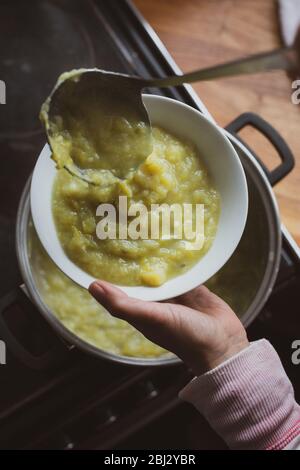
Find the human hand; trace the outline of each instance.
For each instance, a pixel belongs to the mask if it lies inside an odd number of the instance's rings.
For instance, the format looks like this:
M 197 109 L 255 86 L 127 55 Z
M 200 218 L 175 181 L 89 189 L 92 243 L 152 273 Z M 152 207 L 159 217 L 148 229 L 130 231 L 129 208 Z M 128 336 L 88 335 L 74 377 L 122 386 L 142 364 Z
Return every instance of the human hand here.
M 177 355 L 198 375 L 217 366 L 249 345 L 245 330 L 240 321 L 230 307 L 221 299 L 204 286 L 200 286 L 186 294 L 166 302 L 147 302 L 129 297 L 120 289 L 104 281 L 96 281 L 90 285 L 89 291 L 97 301 L 101 304 L 114 316 L 127 321 L 137 329 L 143 333 L 145 337 Z

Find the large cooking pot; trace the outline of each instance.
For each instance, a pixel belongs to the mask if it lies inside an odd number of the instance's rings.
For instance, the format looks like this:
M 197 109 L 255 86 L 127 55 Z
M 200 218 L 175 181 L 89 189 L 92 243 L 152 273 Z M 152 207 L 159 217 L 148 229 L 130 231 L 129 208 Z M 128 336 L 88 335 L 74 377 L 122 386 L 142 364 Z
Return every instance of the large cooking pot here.
M 245 113 L 227 127 L 227 133 L 239 154 L 247 177 L 249 192 L 249 212 L 246 228 L 237 250 L 232 257 L 217 275 L 208 282 L 208 286 L 230 303 L 245 326 L 249 325 L 259 313 L 271 293 L 278 272 L 281 252 L 281 225 L 276 202 L 271 187 L 286 175 L 293 168 L 294 160 L 288 147 L 276 131 L 267 123 L 253 113 Z M 24 189 L 19 206 L 16 224 L 16 248 L 19 264 L 29 301 L 23 290 L 18 289 L 0 300 L 0 325 L 1 337 L 7 342 L 7 346 L 29 366 L 37 368 L 41 367 L 53 356 L 48 352 L 40 356 L 33 356 L 14 336 L 4 319 L 3 313 L 13 302 L 20 302 L 24 308 L 32 308 L 32 302 L 49 325 L 51 333 L 57 335 L 67 347 L 75 347 L 97 357 L 128 364 L 146 366 L 175 364 L 181 362 L 174 356 L 151 359 L 120 356 L 100 349 L 86 342 L 67 329 L 44 302 L 36 281 L 36 274 L 30 261 L 28 245 L 30 213 L 30 203 L 29 198 L 30 182 L 28 181 Z M 264 134 L 276 148 L 281 159 L 280 165 L 270 173 L 254 154 L 234 134 L 246 125 L 250 125 Z

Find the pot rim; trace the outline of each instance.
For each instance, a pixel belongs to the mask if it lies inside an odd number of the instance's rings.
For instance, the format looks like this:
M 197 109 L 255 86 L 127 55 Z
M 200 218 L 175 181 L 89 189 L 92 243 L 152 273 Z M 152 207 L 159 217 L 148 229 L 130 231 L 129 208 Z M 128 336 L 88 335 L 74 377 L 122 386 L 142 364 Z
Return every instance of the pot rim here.
M 25 186 L 20 200 L 16 222 L 16 252 L 20 270 L 27 289 L 32 300 L 50 326 L 68 343 L 85 352 L 104 359 L 128 365 L 143 366 L 165 366 L 182 364 L 182 362 L 177 356 L 152 358 L 137 358 L 119 355 L 103 350 L 85 341 L 65 327 L 62 323 L 45 303 L 36 285 L 30 264 L 28 254 L 27 239 L 28 221 L 30 214 L 30 200 L 29 195 L 31 176 Z M 247 177 L 249 170 L 251 175 L 257 181 L 260 177 L 260 184 L 255 184 L 261 195 L 266 211 L 269 230 L 269 244 L 272 248 L 269 252 L 263 277 L 261 284 L 247 310 L 241 315 L 240 319 L 246 328 L 258 314 L 266 302 L 273 288 L 279 268 L 281 249 L 281 225 L 277 203 L 269 182 L 258 162 L 248 149 L 236 138 L 225 131 L 235 147 L 242 161 Z
M 267 301 L 273 289 L 278 273 L 280 264 L 282 240 L 281 225 L 279 210 L 276 198 L 268 179 L 259 163 L 248 148 L 236 137 L 225 130 L 223 131 L 232 142 L 242 160 L 243 165 L 251 164 L 253 167 L 253 171 L 257 171 L 263 183 L 258 188 L 262 196 L 265 195 L 271 200 L 269 206 L 272 211 L 272 215 L 266 210 L 269 226 L 271 226 L 271 221 L 275 222 L 275 226 L 269 232 L 269 246 L 275 245 L 273 249 L 269 251 L 268 258 L 262 282 L 252 302 L 249 307 L 243 315 L 241 319 L 245 329 L 251 323 L 261 310 Z M 263 197 L 263 201 L 266 207 L 266 199 Z M 247 173 L 247 169 L 244 171 Z

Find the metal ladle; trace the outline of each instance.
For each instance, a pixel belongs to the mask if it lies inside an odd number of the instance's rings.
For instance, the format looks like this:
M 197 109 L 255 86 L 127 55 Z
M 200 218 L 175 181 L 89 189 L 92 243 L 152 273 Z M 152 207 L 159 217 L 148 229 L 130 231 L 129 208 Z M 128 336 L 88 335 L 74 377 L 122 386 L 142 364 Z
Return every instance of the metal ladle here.
M 299 33 L 298 38 L 293 46 L 254 55 L 227 63 L 177 76 L 171 76 L 163 78 L 145 79 L 140 77 L 110 72 L 98 69 L 83 69 L 79 71 L 78 79 L 72 80 L 67 78 L 59 82 L 48 99 L 48 114 L 49 124 L 46 128 L 48 139 L 51 147 L 51 123 L 60 115 L 62 124 L 62 131 L 70 131 L 63 126 L 67 126 L 68 118 L 64 119 L 67 111 L 71 109 L 74 97 L 78 100 L 88 100 L 91 107 L 102 110 L 105 115 L 121 116 L 130 122 L 143 122 L 146 126 L 146 138 L 151 149 L 151 126 L 148 114 L 143 102 L 141 93 L 144 88 L 177 86 L 185 83 L 209 80 L 217 78 L 256 73 L 274 70 L 284 70 L 294 72 L 300 70 Z M 90 183 L 94 182 L 89 178 L 87 170 L 75 165 L 64 165 L 71 173 Z M 77 118 L 84 127 L 87 116 L 77 114 Z M 135 167 L 141 162 L 137 161 Z

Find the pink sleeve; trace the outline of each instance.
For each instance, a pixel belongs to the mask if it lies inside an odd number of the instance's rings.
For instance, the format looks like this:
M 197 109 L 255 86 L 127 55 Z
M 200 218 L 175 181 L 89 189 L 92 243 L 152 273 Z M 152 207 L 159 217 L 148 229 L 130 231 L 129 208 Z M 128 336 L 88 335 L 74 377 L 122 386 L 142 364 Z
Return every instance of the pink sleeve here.
M 245 349 L 216 368 L 192 380 L 179 394 L 180 398 L 193 404 L 204 416 L 213 428 L 232 449 L 300 449 L 300 406 L 295 402 L 293 388 L 284 370 L 278 355 L 270 343 L 263 339 L 252 343 Z

